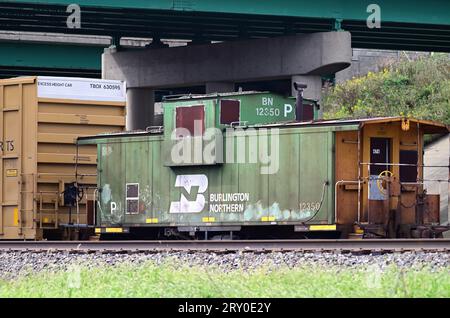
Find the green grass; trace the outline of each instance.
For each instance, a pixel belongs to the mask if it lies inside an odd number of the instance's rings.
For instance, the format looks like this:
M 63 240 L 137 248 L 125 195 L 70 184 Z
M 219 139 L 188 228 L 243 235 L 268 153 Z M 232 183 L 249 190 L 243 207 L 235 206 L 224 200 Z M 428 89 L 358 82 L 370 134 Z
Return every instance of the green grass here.
M 450 273 L 448 268 L 433 272 L 428 269 L 412 269 L 402 270 L 393 266 L 382 272 L 375 267 L 364 269 L 314 268 L 305 268 L 269 270 L 269 267 L 251 271 L 237 270 L 225 273 L 217 267 L 187 267 L 167 264 L 158 266 L 151 263 L 137 266 L 123 265 L 112 267 L 103 267 L 92 269 L 82 268 L 52 273 L 48 272 L 28 275 L 14 281 L 0 281 L 0 297 L 173 297 L 231 297 L 261 297 L 265 298 L 282 297 L 450 297 Z

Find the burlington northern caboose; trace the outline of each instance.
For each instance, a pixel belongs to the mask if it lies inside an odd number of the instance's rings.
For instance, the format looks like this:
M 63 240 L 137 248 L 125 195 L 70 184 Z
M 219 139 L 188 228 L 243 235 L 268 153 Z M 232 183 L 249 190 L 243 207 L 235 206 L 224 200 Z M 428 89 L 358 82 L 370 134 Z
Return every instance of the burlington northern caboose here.
M 168 98 L 163 102 L 164 127 L 150 127 L 145 131 L 129 132 L 80 138 L 78 145 L 96 144 L 98 151 L 97 201 L 95 205 L 96 233 L 104 235 L 128 234 L 136 237 L 219 238 L 376 237 L 437 237 L 449 228 L 440 225 L 439 194 L 427 193 L 426 183 L 441 183 L 448 192 L 448 172 L 439 179 L 424 180 L 424 134 L 448 134 L 449 127 L 435 122 L 398 117 L 345 120 L 318 120 L 320 110 L 317 103 L 307 100 L 295 100 L 264 92 L 244 92 Z

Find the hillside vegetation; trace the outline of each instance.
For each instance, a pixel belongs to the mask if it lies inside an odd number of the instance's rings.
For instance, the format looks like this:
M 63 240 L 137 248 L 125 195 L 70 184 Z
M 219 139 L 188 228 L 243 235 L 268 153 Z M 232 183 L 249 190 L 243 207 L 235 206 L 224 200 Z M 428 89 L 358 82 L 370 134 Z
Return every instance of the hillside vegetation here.
M 450 124 L 450 58 L 448 54 L 434 54 L 431 56 L 412 61 L 406 59 L 399 62 L 389 63 L 380 67 L 380 72 L 374 73 L 370 72 L 367 76 L 356 78 L 326 89 L 323 100 L 324 118 L 355 118 L 385 116 L 404 116 L 434 120 Z

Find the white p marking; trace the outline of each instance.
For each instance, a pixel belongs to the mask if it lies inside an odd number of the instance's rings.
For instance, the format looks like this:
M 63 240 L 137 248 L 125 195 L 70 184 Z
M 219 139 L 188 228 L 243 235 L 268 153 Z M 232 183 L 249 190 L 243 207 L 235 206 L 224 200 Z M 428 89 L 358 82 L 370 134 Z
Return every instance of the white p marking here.
M 115 212 L 117 210 L 117 206 L 116 202 L 111 202 L 111 213 Z
M 292 105 L 288 104 L 285 104 L 284 107 L 284 117 L 287 117 L 288 114 L 292 113 L 293 109 Z

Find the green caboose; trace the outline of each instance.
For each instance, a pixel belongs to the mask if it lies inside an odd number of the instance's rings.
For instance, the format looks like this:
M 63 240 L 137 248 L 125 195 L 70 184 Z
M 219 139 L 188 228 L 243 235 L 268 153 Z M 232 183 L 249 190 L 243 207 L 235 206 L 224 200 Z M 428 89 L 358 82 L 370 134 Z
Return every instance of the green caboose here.
M 333 147 L 332 128 L 304 129 L 300 133 L 296 127 L 286 128 L 285 124 L 296 123 L 296 100 L 269 93 L 259 92 L 245 92 L 197 96 L 189 96 L 167 99 L 163 102 L 164 118 L 164 129 L 149 127 L 148 131 L 104 135 L 88 138 L 80 138 L 79 144 L 93 143 L 98 145 L 98 201 L 96 207 L 96 219 L 97 231 L 110 232 L 126 232 L 135 227 L 151 227 L 164 228 L 166 233 L 189 232 L 238 232 L 245 226 L 280 225 L 307 225 L 319 225 L 327 229 L 335 229 L 332 210 L 333 172 L 332 151 Z M 304 121 L 316 120 L 320 111 L 317 102 L 303 100 Z
M 397 160 L 391 153 L 402 150 L 395 146 L 403 127 L 401 118 L 370 120 L 318 121 L 319 108 L 316 102 L 303 100 L 301 122 L 299 120 L 299 104 L 294 99 L 263 92 L 246 92 L 197 96 L 184 96 L 163 101 L 164 127 L 149 127 L 146 131 L 103 135 L 79 139 L 79 144 L 98 144 L 98 191 L 96 209 L 96 233 L 145 233 L 149 235 L 204 238 L 223 235 L 245 238 L 313 236 L 317 232 L 335 235 L 342 230 L 348 233 L 355 222 L 370 221 L 367 207 L 372 199 L 364 200 L 369 178 L 364 179 L 363 156 L 371 151 L 369 144 L 362 141 L 379 133 L 385 137 L 392 131 L 390 158 Z M 426 123 L 415 134 L 413 129 L 403 134 L 421 137 L 427 128 L 448 133 L 447 127 Z M 381 219 L 376 221 L 384 230 L 388 225 Z M 379 206 L 377 213 L 388 216 Z M 339 199 L 334 192 L 339 190 Z

